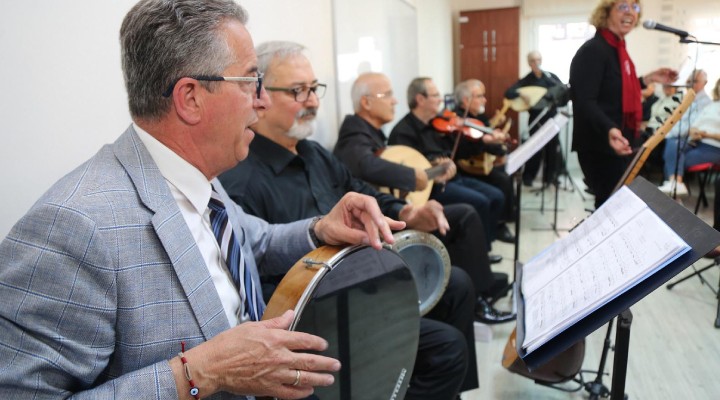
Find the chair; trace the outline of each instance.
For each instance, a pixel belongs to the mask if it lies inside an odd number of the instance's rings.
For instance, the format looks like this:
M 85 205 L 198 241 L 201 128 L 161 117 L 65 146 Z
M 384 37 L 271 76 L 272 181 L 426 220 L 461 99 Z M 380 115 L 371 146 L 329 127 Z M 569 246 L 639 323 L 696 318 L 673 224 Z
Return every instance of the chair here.
M 702 202 L 703 207 L 708 207 L 708 201 L 706 196 L 705 187 L 710 178 L 714 172 L 720 171 L 720 164 L 716 164 L 711 162 L 707 162 L 690 166 L 686 170 L 687 172 L 696 173 L 698 178 L 699 190 L 698 198 L 695 207 L 694 212 L 696 215 Z

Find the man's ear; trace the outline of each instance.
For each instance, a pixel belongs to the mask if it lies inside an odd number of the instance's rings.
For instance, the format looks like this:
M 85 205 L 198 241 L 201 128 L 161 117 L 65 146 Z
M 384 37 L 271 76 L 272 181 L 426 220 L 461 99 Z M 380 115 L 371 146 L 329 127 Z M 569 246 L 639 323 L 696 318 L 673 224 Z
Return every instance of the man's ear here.
M 360 106 L 362 110 L 368 111 L 370 110 L 370 106 L 369 97 L 367 96 L 362 96 L 360 99 Z
M 179 118 L 189 125 L 194 125 L 200 122 L 202 114 L 204 96 L 206 92 L 197 80 L 185 77 L 178 80 L 174 88 L 172 99 L 175 110 Z

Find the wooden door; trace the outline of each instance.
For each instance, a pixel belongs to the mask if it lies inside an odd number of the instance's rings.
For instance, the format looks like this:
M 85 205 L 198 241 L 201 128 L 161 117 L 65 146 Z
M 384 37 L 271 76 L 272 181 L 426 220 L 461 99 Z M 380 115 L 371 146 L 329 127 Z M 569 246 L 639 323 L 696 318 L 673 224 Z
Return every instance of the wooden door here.
M 460 80 L 473 79 L 480 79 L 486 85 L 486 113 L 490 118 L 495 111 L 501 108 L 505 90 L 516 82 L 519 78 L 519 7 L 501 9 L 472 11 L 464 11 L 460 13 Z M 515 122 L 511 134 L 517 139 L 517 113 L 509 110 L 508 114 Z

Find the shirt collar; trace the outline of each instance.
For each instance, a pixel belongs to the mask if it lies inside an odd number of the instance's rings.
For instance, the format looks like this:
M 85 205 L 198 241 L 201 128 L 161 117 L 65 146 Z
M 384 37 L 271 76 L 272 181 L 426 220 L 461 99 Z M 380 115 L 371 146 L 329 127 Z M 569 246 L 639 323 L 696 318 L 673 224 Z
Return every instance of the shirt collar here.
M 155 162 L 160 172 L 168 183 L 172 185 L 189 200 L 198 213 L 202 215 L 207 208 L 210 197 L 211 185 L 205 176 L 195 167 L 181 157 L 154 137 L 133 122 L 133 127 Z
M 287 166 L 297 158 L 295 154 L 269 139 L 261 134 L 257 133 L 250 145 L 251 151 L 255 153 L 263 162 L 270 166 L 273 171 L 276 175 L 280 174 Z M 302 139 L 297 145 L 298 152 L 300 152 L 304 142 Z

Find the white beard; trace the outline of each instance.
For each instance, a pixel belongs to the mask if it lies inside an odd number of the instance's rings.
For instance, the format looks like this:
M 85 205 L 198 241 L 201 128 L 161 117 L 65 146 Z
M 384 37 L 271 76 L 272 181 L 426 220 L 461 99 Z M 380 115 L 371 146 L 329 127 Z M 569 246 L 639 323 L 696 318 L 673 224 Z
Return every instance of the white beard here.
M 480 108 L 479 106 L 478 113 L 476 114 L 481 115 L 485 113 L 485 106 L 481 106 Z
M 313 120 L 305 122 L 301 122 L 295 121 L 292 126 L 287 133 L 288 138 L 289 137 L 297 140 L 301 140 L 305 139 L 313 134 L 315 129 L 316 122 L 313 118 Z

